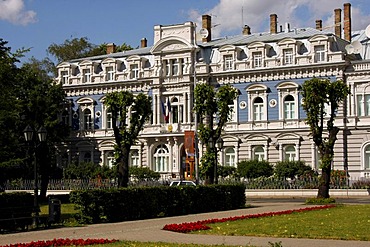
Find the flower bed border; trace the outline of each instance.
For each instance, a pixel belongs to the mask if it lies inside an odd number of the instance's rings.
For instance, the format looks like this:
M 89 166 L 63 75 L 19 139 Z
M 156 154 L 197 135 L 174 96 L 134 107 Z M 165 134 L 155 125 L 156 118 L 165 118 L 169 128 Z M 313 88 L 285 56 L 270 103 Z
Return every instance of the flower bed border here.
M 253 218 L 268 217 L 289 214 L 300 212 L 318 210 L 332 208 L 337 206 L 335 205 L 322 205 L 324 206 L 319 206 L 302 208 L 298 209 L 281 211 L 271 212 L 266 213 L 254 214 L 244 215 L 231 217 L 218 219 L 211 219 L 194 222 L 189 222 L 177 224 L 169 224 L 165 225 L 162 229 L 164 230 L 183 233 L 186 233 L 194 231 L 205 230 L 212 229 L 207 224 L 220 223 L 230 221 L 242 220 L 247 219 Z
M 119 240 L 111 239 L 113 240 L 105 239 L 71 239 L 65 238 L 67 239 L 57 239 L 42 241 L 33 241 L 29 243 L 19 243 L 0 246 L 1 247 L 47 247 L 54 246 L 52 247 L 59 246 L 82 246 L 87 245 L 104 244 L 113 243 L 118 241 Z

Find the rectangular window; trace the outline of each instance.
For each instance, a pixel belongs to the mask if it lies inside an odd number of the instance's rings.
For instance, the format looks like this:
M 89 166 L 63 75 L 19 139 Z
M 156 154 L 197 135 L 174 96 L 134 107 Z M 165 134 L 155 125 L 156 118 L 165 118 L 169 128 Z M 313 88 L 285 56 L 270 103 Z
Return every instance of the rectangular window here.
M 357 116 L 370 116 L 370 95 L 357 95 Z
M 323 45 L 319 45 L 314 47 L 315 57 L 315 62 L 322 62 L 326 61 L 326 60 L 325 56 L 326 58 L 325 46 Z
M 257 121 L 261 121 L 263 117 L 263 103 L 256 103 L 253 105 L 254 115 L 254 120 Z
M 230 110 L 228 118 L 229 118 L 229 121 L 234 122 L 236 121 L 236 116 L 235 112 L 234 105 L 229 105 Z
M 112 123 L 112 112 L 108 111 L 106 115 L 106 129 L 111 129 L 113 128 Z
M 228 55 L 224 56 L 224 70 L 233 70 L 233 59 L 232 55 Z
M 91 82 L 91 74 L 90 69 L 83 69 L 83 82 L 88 83 L 86 82 Z
M 62 85 L 68 84 L 69 80 L 69 75 L 68 71 L 61 71 L 61 79 Z
M 114 79 L 114 74 L 113 67 L 111 66 L 109 67 L 107 67 L 106 70 L 106 80 L 109 81 L 113 81 Z
M 139 76 L 139 68 L 138 64 L 131 64 L 130 67 L 131 72 L 130 76 L 131 74 L 130 78 L 133 79 L 137 79 Z
M 293 64 L 293 49 L 284 49 L 283 53 L 284 55 L 284 65 L 288 65 Z
M 294 101 L 286 101 L 284 104 L 284 119 L 294 119 L 295 117 L 295 105 Z
M 165 70 L 165 74 L 166 76 L 170 76 L 171 74 L 171 67 L 170 60 L 166 60 L 165 63 L 165 67 L 164 65 Z
M 179 72 L 179 64 L 177 60 L 178 59 L 173 59 L 171 60 L 172 74 L 173 76 L 177 76 Z
M 254 68 L 257 68 L 262 67 L 262 52 L 254 52 L 253 55 L 253 64 Z

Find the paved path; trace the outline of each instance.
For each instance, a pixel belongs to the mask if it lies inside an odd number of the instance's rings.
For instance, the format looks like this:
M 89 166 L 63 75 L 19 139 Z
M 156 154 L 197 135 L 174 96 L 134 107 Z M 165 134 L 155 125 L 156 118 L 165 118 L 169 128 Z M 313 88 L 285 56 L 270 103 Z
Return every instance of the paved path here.
M 286 238 L 256 237 L 224 236 L 216 236 L 192 234 L 184 234 L 161 230 L 165 224 L 188 222 L 213 218 L 229 217 L 233 216 L 294 209 L 307 207 L 300 202 L 253 202 L 253 208 L 249 208 L 237 210 L 173 217 L 126 222 L 107 224 L 99 224 L 80 227 L 53 229 L 0 235 L 0 245 L 19 243 L 25 243 L 40 240 L 48 240 L 56 238 L 102 238 L 128 240 L 147 242 L 156 241 L 164 242 L 181 243 L 210 244 L 244 246 L 254 245 L 267 247 L 271 243 L 281 242 L 283 247 L 349 247 L 370 247 L 370 241 L 351 241 L 329 240 L 302 239 Z

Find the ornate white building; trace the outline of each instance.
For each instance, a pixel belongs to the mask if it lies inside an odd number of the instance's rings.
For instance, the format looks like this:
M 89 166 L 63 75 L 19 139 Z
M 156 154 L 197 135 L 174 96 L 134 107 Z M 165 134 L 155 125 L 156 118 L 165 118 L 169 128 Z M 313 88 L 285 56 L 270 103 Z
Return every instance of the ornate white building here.
M 193 86 L 200 83 L 210 83 L 216 87 L 229 83 L 239 91 L 239 95 L 232 106 L 233 114 L 223 133 L 224 146 L 219 155 L 220 165 L 235 166 L 241 160 L 258 158 L 274 162 L 285 160 L 301 160 L 318 170 L 318 154 L 305 123 L 305 114 L 301 106 L 302 98 L 300 88 L 304 81 L 315 77 L 343 80 L 350 86 L 351 94 L 340 110 L 335 124 L 341 129 L 335 148 L 334 169 L 344 170 L 347 166 L 351 177 L 370 177 L 370 59 L 369 40 L 364 31 L 351 32 L 351 4 L 344 4 L 344 30 L 342 35 L 341 9 L 335 9 L 335 32 L 324 30 L 320 20 L 316 21 L 316 28 L 290 28 L 288 24 L 278 27 L 277 14 L 270 15 L 270 32 L 251 33 L 249 27 L 245 25 L 241 35 L 215 39 L 211 37 L 211 17 L 204 14 L 202 22 L 202 41 L 195 36 L 198 30 L 193 22 L 164 26 L 154 26 L 154 44 L 148 48 L 145 38 L 141 42 L 141 48 L 123 52 L 114 52 L 114 44 L 109 45 L 107 55 L 67 61 L 58 65 L 58 80 L 63 86 L 71 104 L 65 110 L 62 119 L 72 127 L 72 134 L 64 146 L 60 147 L 60 161 L 63 166 L 72 162 L 90 161 L 101 164 L 112 165 L 114 140 L 111 117 L 104 103 L 105 93 L 127 89 L 135 93 L 144 92 L 153 98 L 153 117 L 140 134 L 138 144 L 131 149 L 131 165 L 146 166 L 160 173 L 166 178 L 170 176 L 190 175 L 190 168 L 185 166 L 187 156 L 184 146 L 184 131 L 195 130 L 193 107 Z

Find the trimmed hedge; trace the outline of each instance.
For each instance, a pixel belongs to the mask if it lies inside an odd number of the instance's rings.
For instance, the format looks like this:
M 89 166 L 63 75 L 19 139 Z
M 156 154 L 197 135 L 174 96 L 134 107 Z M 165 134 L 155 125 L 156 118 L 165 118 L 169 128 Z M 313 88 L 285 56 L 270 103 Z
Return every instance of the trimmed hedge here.
M 223 185 L 170 187 L 166 186 L 111 189 L 99 190 L 101 189 L 72 191 L 70 194 L 70 201 L 75 204 L 80 211 L 79 220 L 85 223 L 115 222 L 128 220 L 132 220 L 171 216 L 218 211 L 235 209 L 245 207 L 246 202 L 245 193 L 245 187 L 242 183 L 237 185 Z
M 33 197 L 30 193 L 22 192 L 16 192 L 14 193 L 0 193 L 0 229 L 1 231 L 5 230 L 8 231 L 10 230 L 25 229 L 27 226 L 32 225 L 32 215 L 34 207 L 33 205 L 34 201 Z

